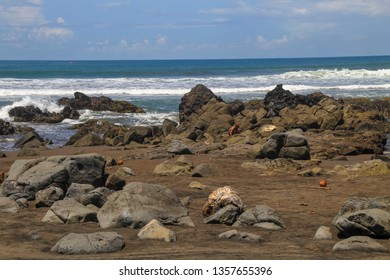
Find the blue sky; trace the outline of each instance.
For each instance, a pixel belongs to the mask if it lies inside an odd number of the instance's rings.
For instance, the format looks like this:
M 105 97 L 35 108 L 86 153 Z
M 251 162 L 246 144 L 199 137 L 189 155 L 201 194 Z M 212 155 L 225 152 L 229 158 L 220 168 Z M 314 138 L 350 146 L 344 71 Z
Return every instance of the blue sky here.
M 140 59 L 241 58 L 300 57 L 374 55 L 390 55 L 390 0 L 295 0 L 199 0 L 193 1 L 175 0 L 0 0 L 0 59 Z

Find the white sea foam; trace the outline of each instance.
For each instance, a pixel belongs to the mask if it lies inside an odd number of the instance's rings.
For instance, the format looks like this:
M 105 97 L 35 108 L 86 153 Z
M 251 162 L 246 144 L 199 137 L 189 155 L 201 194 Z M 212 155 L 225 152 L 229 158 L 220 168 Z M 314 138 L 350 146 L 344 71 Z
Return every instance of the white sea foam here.
M 39 95 L 62 96 L 72 96 L 75 91 L 80 91 L 90 95 L 157 95 L 182 95 L 189 91 L 193 86 L 200 83 L 205 85 L 217 94 L 244 94 L 250 92 L 264 93 L 274 88 L 276 84 L 282 83 L 289 86 L 290 91 L 297 90 L 301 91 L 308 90 L 345 89 L 351 90 L 370 89 L 390 90 L 390 69 L 373 70 L 359 69 L 355 70 L 345 69 L 334 69 L 330 70 L 320 69 L 313 71 L 293 71 L 280 74 L 249 76 L 220 76 L 214 77 L 152 78 L 105 78 L 67 79 L 61 78 L 39 79 L 0 79 L 0 97 L 34 96 Z
M 32 106 L 37 107 L 43 111 L 48 110 L 46 111 L 53 112 L 60 112 L 63 108 L 63 106 L 60 106 L 54 101 L 49 97 L 43 98 L 45 97 L 36 97 L 26 96 L 21 99 L 21 100 L 13 102 L 11 105 L 7 105 L 3 107 L 0 108 L 0 119 L 11 120 L 9 119 L 13 119 L 10 117 L 8 112 L 13 108 L 20 106 Z

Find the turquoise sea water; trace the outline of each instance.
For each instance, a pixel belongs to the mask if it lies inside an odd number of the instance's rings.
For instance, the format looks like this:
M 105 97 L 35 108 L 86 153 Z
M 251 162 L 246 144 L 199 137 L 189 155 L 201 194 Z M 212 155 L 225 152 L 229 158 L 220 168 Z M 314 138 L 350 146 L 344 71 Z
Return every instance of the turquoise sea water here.
M 371 57 L 305 58 L 277 59 L 238 59 L 216 60 L 160 60 L 138 61 L 0 61 L 0 118 L 12 121 L 8 114 L 9 109 L 16 106 L 34 105 L 50 111 L 58 111 L 62 109 L 54 102 L 61 97 L 71 97 L 76 90 L 92 96 L 106 95 L 114 99 L 127 100 L 146 109 L 147 114 L 141 115 L 83 111 L 80 122 L 90 118 L 100 118 L 123 124 L 138 125 L 159 124 L 166 118 L 177 119 L 178 107 L 181 96 L 197 84 L 202 83 L 225 100 L 263 98 L 267 92 L 280 83 L 284 84 L 284 88 L 298 94 L 306 94 L 318 91 L 336 97 L 363 97 L 376 98 L 390 95 L 390 56 L 376 56 Z M 72 133 L 66 129 L 75 121 L 65 120 L 61 125 L 33 125 L 43 136 L 53 140 L 54 145 L 62 145 Z M 0 140 L 0 149 L 9 149 L 15 139 L 3 136 Z

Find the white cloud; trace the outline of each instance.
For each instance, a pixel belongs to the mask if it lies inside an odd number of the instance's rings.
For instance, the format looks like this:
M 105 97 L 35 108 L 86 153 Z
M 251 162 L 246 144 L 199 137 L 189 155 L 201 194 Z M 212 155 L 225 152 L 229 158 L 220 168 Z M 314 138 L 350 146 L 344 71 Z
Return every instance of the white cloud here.
M 58 17 L 57 19 L 57 23 L 60 24 L 64 24 L 65 22 L 65 21 L 62 17 Z
M 167 44 L 168 38 L 166 36 L 162 35 L 158 35 L 157 39 L 156 40 L 156 44 L 159 45 L 163 45 Z
M 7 6 L 9 7 L 0 6 L 0 21 L 7 26 L 25 26 L 42 25 L 47 23 L 42 13 L 41 7 L 25 6 Z
M 41 0 L 27 0 L 28 3 L 31 3 L 37 5 L 43 5 L 43 2 L 45 1 Z
M 15 44 L 26 44 L 41 41 L 59 43 L 72 38 L 75 32 L 67 28 L 58 28 L 51 26 L 50 22 L 44 16 L 43 10 L 44 0 L 30 0 L 8 1 L 1 1 L 2 5 L 0 7 L 0 24 L 2 25 L 3 33 L 0 39 L 0 41 L 12 42 Z M 57 17 L 56 24 L 64 24 L 65 20 L 61 17 Z
M 289 41 L 287 36 L 285 35 L 284 34 L 281 38 L 273 39 L 271 40 L 267 39 L 261 35 L 257 36 L 257 42 L 261 48 L 268 48 L 283 45 L 287 44 Z
M 41 28 L 36 28 L 32 29 L 31 34 L 32 37 L 39 40 L 65 40 L 69 39 L 73 37 L 73 31 L 70 30 L 65 28 L 59 28 L 39 27 Z
M 114 8 L 124 6 L 130 5 L 131 3 L 131 1 L 118 1 L 114 2 L 111 2 L 98 5 L 105 8 Z
M 369 0 L 371 1 L 363 0 L 333 0 L 331 1 L 321 1 L 316 4 L 316 8 L 321 11 L 337 12 L 347 14 L 362 14 L 372 16 L 381 15 L 388 15 L 390 12 L 390 0 Z

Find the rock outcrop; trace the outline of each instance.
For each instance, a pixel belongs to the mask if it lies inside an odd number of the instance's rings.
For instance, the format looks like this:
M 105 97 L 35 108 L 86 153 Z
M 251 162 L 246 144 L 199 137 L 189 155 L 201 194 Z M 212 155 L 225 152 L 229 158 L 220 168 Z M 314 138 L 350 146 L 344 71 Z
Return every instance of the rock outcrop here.
M 80 92 L 74 92 L 74 98 L 62 98 L 56 101 L 60 106 L 68 106 L 71 108 L 76 110 L 87 109 L 95 111 L 111 111 L 121 113 L 144 113 L 143 109 L 128 102 L 124 101 L 113 100 L 105 96 L 94 97 L 90 97 Z
M 179 117 L 180 123 L 186 122 L 189 116 L 191 115 L 208 103 L 212 98 L 218 101 L 222 101 L 222 99 L 214 94 L 211 90 L 203 85 L 199 84 L 194 87 L 187 93 L 181 98 L 181 102 L 179 106 Z
M 8 135 L 13 134 L 15 133 L 15 129 L 12 125 L 12 124 L 8 122 L 1 119 L 0 120 L 0 135 Z
M 71 108 L 67 106 L 58 113 L 55 112 L 43 111 L 40 108 L 29 105 L 24 107 L 20 106 L 12 108 L 8 113 L 12 117 L 13 117 L 15 122 L 23 122 L 46 123 L 58 123 L 62 122 L 65 118 L 74 119 L 78 119 L 80 115 L 76 110 Z

